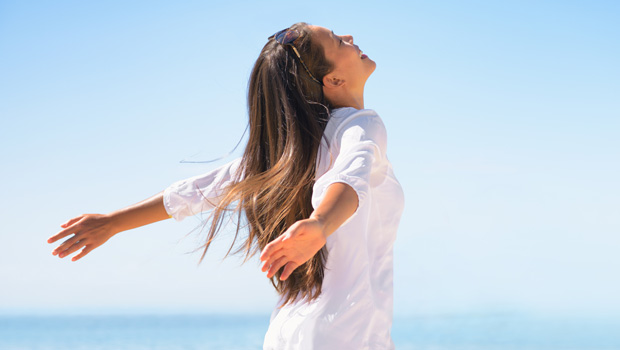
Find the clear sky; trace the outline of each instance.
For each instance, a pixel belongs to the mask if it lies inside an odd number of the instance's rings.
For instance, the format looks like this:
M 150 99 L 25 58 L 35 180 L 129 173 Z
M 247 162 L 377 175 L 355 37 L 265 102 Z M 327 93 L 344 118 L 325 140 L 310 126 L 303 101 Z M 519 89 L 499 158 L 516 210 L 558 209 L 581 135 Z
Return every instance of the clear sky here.
M 389 134 L 388 154 L 405 191 L 406 206 L 395 247 L 395 314 L 500 310 L 557 313 L 620 313 L 620 236 L 620 44 L 620 3 L 614 1 L 134 1 L 0 1 L 0 180 L 3 185 L 1 202 L 0 312 L 270 312 L 277 298 L 255 259 L 242 266 L 236 257 L 222 261 L 228 236 L 224 236 L 200 267 L 197 254 L 186 254 L 199 244 L 200 235 L 184 236 L 200 223 L 198 216 L 179 223 L 171 220 L 120 234 L 78 262 L 53 257 L 47 240 L 65 220 L 82 213 L 106 213 L 152 196 L 173 182 L 208 171 L 218 164 L 180 164 L 180 159 L 209 159 L 228 153 L 240 139 L 246 124 L 246 88 L 250 69 L 269 35 L 300 20 L 324 26 L 339 34 L 352 34 L 357 45 L 378 64 L 366 87 L 366 107 L 380 112 Z

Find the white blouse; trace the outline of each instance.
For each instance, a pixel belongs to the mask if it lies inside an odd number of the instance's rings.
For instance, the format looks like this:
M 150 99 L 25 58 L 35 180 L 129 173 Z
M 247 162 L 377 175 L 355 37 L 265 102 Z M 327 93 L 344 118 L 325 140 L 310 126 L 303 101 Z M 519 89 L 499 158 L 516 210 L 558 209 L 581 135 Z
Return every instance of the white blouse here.
M 386 155 L 387 137 L 383 122 L 375 111 L 350 108 L 340 108 L 333 111 L 326 127 L 317 162 L 317 178 L 313 189 L 312 204 L 315 209 L 322 200 L 329 185 L 336 182 L 342 182 L 351 186 L 358 195 L 359 205 L 355 213 L 328 238 L 326 243 L 328 254 L 321 295 L 314 301 L 297 300 L 282 307 L 281 299 L 274 309 L 264 341 L 264 349 L 293 349 L 297 350 L 314 349 L 394 349 L 390 333 L 393 305 L 393 246 L 404 205 L 404 195 Z M 168 213 L 177 220 L 214 208 L 222 194 L 222 190 L 231 180 L 240 163 L 240 158 L 208 173 L 174 183 L 164 191 L 164 204 Z

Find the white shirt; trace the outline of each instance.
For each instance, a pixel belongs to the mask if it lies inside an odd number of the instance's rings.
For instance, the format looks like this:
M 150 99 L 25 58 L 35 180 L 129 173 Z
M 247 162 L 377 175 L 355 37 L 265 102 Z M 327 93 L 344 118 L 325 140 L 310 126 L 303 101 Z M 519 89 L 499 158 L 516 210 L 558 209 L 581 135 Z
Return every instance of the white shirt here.
M 321 295 L 311 302 L 299 300 L 281 307 L 281 300 L 274 309 L 264 341 L 264 349 L 293 349 L 297 350 L 324 349 L 344 350 L 377 349 L 394 349 L 390 333 L 393 307 L 393 246 L 404 205 L 403 191 L 395 176 L 386 155 L 387 137 L 383 122 L 375 111 L 350 108 L 340 108 L 333 111 L 326 127 L 317 160 L 317 178 L 313 189 L 312 204 L 315 209 L 322 200 L 329 185 L 336 182 L 343 182 L 351 186 L 357 193 L 359 202 L 356 212 L 327 239 L 328 255 Z M 168 213 L 177 220 L 211 209 L 222 194 L 222 189 L 230 182 L 241 161 L 237 159 L 211 172 L 174 183 L 164 191 L 164 204 Z

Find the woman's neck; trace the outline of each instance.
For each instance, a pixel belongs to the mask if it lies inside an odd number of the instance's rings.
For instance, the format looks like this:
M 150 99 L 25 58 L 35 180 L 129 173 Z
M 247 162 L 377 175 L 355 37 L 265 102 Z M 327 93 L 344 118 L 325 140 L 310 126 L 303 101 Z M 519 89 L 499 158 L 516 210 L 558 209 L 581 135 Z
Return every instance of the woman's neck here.
M 341 91 L 334 91 L 330 94 L 327 94 L 326 97 L 330 103 L 334 108 L 351 107 L 358 109 L 364 109 L 364 97 L 363 90 L 355 92 L 344 89 Z

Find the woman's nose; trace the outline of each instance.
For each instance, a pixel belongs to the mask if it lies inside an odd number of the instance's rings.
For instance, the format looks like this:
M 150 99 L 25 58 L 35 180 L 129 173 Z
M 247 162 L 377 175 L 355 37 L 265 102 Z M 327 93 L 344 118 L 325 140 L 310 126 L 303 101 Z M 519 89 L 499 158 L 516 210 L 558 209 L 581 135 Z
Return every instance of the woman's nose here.
M 345 41 L 350 42 L 348 43 L 353 44 L 354 41 L 352 36 L 350 35 L 345 35 L 343 36 Z

